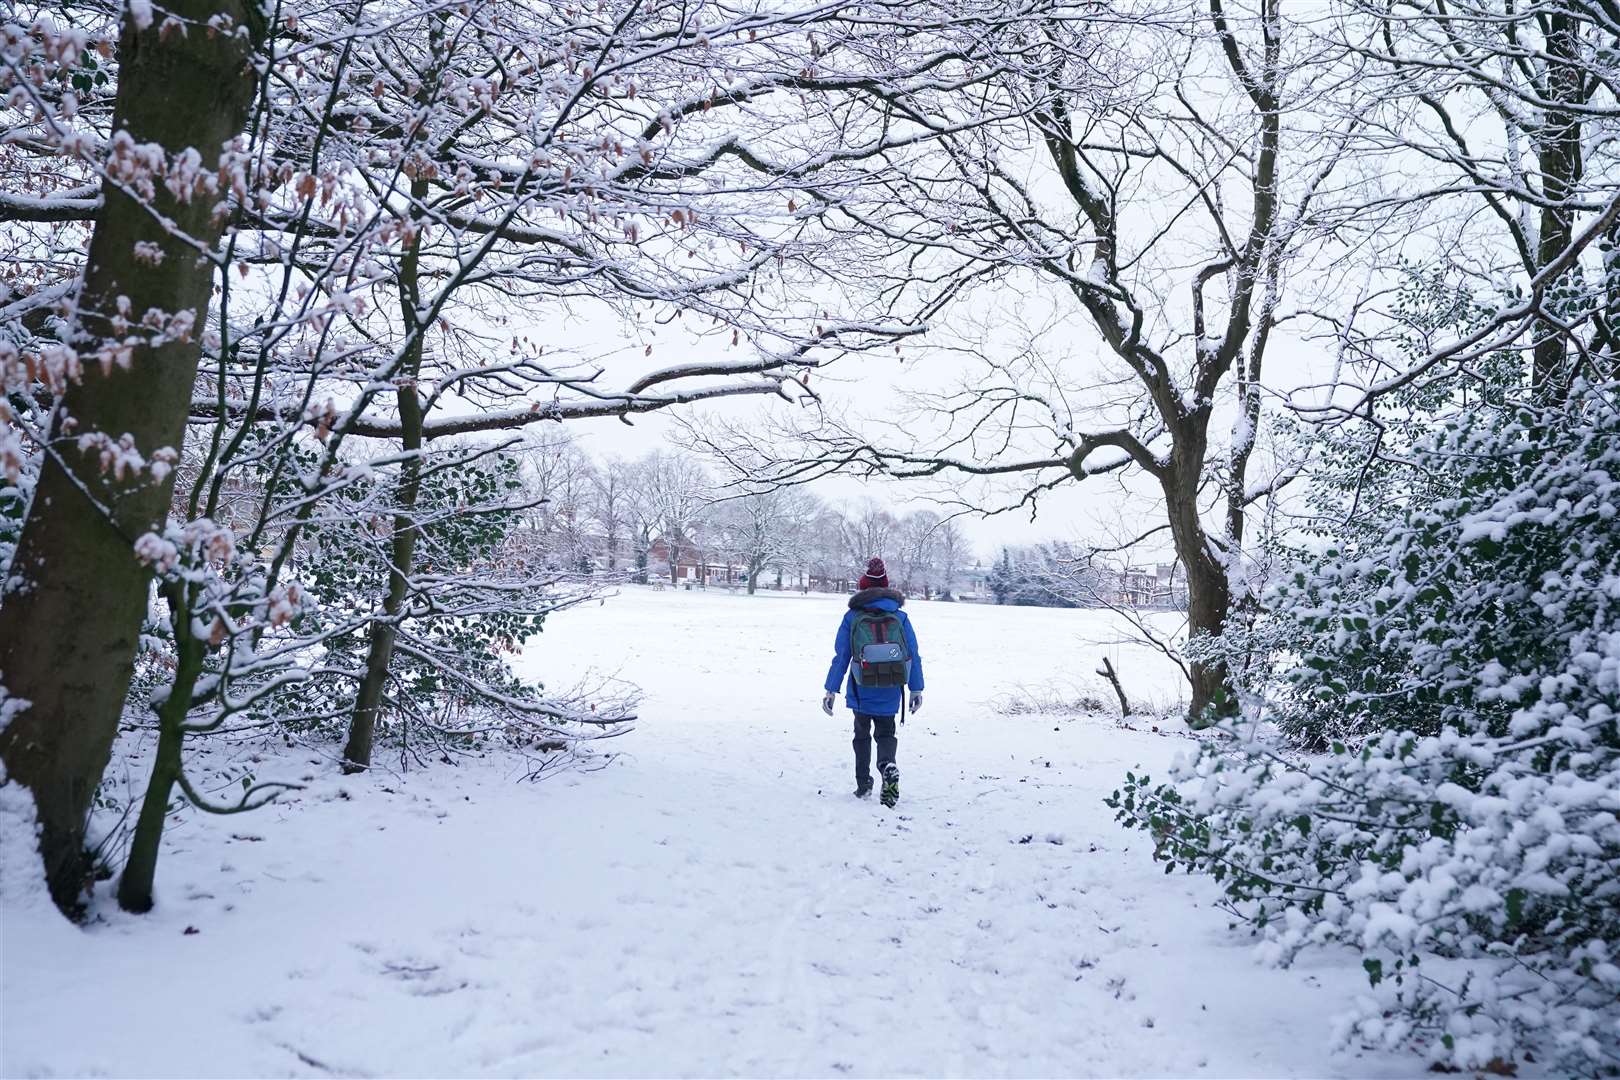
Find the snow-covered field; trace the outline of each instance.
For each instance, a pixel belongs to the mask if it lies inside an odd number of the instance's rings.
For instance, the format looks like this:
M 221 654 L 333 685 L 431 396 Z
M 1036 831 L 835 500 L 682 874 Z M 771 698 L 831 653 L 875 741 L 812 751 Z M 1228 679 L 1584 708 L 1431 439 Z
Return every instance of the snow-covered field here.
M 1136 697 L 1169 700 L 1178 690 L 1169 662 L 1141 649 L 1097 645 L 1118 633 L 1100 613 L 911 603 L 929 678 L 924 710 L 901 733 L 902 800 L 895 812 L 852 798 L 847 713 L 825 718 L 817 705 L 842 598 L 629 591 L 604 605 L 558 616 L 526 661 L 555 682 L 572 682 L 586 666 L 614 670 L 647 690 L 639 730 L 597 749 L 616 756 L 603 768 L 526 784 L 522 762 L 501 758 L 414 773 L 348 778 L 307 750 L 273 763 L 285 773 L 315 778 L 306 790 L 254 816 L 189 819 L 166 839 L 155 913 L 131 918 L 103 900 L 87 930 L 72 929 L 16 880 L 16 830 L 5 836 L 0 1070 L 7 1076 L 912 1075 L 1417 1076 L 1421 1061 L 1328 1051 L 1332 1017 L 1365 983 L 1353 961 L 1277 972 L 1254 963 L 1248 938 L 1227 930 L 1210 881 L 1163 875 L 1143 837 L 1116 828 L 1102 799 L 1133 765 L 1160 772 L 1186 740 L 1102 717 L 997 713 L 988 703 L 1009 689 L 1092 668 L 1109 651 Z

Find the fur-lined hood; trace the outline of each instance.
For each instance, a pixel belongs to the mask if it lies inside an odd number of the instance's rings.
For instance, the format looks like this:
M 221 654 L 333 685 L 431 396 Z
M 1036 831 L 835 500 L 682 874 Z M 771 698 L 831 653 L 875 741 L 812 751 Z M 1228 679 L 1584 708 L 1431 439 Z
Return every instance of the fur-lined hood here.
M 903 607 L 904 601 L 904 595 L 895 589 L 884 587 L 873 587 L 859 591 L 850 597 L 848 605 L 851 610 L 867 608 L 882 600 L 891 600 L 899 607 Z

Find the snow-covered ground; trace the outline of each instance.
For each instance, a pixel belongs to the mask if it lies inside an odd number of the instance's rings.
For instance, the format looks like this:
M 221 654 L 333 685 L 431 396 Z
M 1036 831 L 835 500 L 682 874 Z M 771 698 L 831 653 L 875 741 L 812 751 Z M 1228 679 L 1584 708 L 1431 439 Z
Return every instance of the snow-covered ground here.
M 407 774 L 346 778 L 307 750 L 273 764 L 314 781 L 305 791 L 253 816 L 189 819 L 165 840 L 156 912 L 131 918 L 102 899 L 88 929 L 71 928 L 17 881 L 15 829 L 5 836 L 0 1070 L 7 1076 L 910 1075 L 1417 1076 L 1419 1060 L 1329 1053 L 1331 1018 L 1365 982 L 1353 960 L 1280 972 L 1257 966 L 1247 938 L 1227 930 L 1210 881 L 1163 874 L 1142 835 L 1120 831 L 1102 801 L 1128 767 L 1160 772 L 1186 740 L 1102 717 L 997 712 L 988 703 L 1019 684 L 1035 688 L 1063 670 L 1089 672 L 1107 650 L 1137 697 L 1169 700 L 1178 687 L 1168 662 L 1141 649 L 1097 645 L 1118 633 L 1099 613 L 911 603 L 929 678 L 924 710 L 901 732 L 902 802 L 894 811 L 853 799 L 846 712 L 826 718 L 817 706 L 842 598 L 629 591 L 604 605 L 558 616 L 527 658 L 536 672 L 569 683 L 588 666 L 613 669 L 647 689 L 639 730 L 597 749 L 616 755 L 603 769 L 523 783 L 523 763 L 505 757 Z

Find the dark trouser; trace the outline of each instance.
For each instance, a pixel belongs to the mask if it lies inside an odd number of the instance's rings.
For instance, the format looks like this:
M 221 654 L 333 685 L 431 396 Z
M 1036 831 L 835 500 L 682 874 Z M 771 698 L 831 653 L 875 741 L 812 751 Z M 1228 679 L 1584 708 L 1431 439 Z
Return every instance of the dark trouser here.
M 870 768 L 872 740 L 876 739 L 878 768 L 881 773 L 884 766 L 895 762 L 897 745 L 896 730 L 896 716 L 878 716 L 856 713 L 853 722 L 854 738 L 852 743 L 855 755 L 855 769 L 857 782 L 864 785 L 871 782 Z

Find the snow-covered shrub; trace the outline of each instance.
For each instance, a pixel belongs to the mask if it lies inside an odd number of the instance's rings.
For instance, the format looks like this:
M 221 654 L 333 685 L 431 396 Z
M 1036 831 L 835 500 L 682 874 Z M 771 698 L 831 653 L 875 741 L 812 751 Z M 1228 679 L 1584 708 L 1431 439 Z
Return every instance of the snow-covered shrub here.
M 1415 468 L 1447 479 L 1447 496 L 1406 502 L 1376 544 L 1364 544 L 1353 558 L 1329 549 L 1268 597 L 1271 616 L 1295 630 L 1284 697 L 1298 708 L 1339 715 L 1342 734 L 1324 755 L 1303 756 L 1267 743 L 1253 718 L 1230 722 L 1164 785 L 1133 774 L 1111 800 L 1123 822 L 1151 831 L 1168 866 L 1209 873 L 1222 883 L 1233 910 L 1253 924 L 1281 963 L 1308 947 L 1342 942 L 1361 951 L 1372 989 L 1343 1028 L 1344 1037 L 1383 1044 L 1421 1043 L 1436 1062 L 1473 1069 L 1535 1051 L 1574 1073 L 1609 1073 L 1620 1067 L 1620 387 L 1578 387 L 1557 414 L 1506 408 L 1452 421 L 1411 449 Z
M 1377 400 L 1373 422 L 1320 428 L 1304 424 L 1293 429 L 1296 455 L 1311 462 L 1301 513 L 1291 515 L 1291 527 L 1260 538 L 1274 567 L 1258 617 L 1204 645 L 1213 652 L 1226 654 L 1229 670 L 1252 673 L 1249 706 L 1263 698 L 1267 716 L 1300 747 L 1321 751 L 1337 741 L 1409 726 L 1421 732 L 1435 731 L 1440 722 L 1429 705 L 1398 691 L 1413 656 L 1397 635 L 1360 636 L 1347 648 L 1343 621 L 1379 607 L 1378 601 L 1352 597 L 1356 590 L 1382 588 L 1367 566 L 1387 563 L 1389 533 L 1409 511 L 1437 506 L 1459 493 L 1497 490 L 1522 478 L 1531 461 L 1508 454 L 1498 460 L 1476 459 L 1464 443 L 1496 429 L 1525 389 L 1520 355 L 1503 349 L 1476 360 L 1471 378 L 1421 380 Z M 1467 336 L 1488 322 L 1493 310 L 1437 273 L 1410 269 L 1392 312 L 1399 326 L 1392 345 L 1405 364 L 1418 363 L 1443 338 Z M 1450 567 L 1447 588 L 1467 593 L 1469 574 L 1498 572 L 1470 557 Z
M 1101 686 L 1069 680 L 1052 679 L 1035 685 L 1018 685 L 995 696 L 989 703 L 990 710 L 1001 716 L 1085 714 L 1118 712 L 1117 702 L 1109 702 L 1106 691 Z
M 527 499 L 514 455 L 450 450 L 425 468 L 414 516 L 419 528 L 409 616 L 400 620 L 378 737 L 386 742 L 406 738 L 410 728 L 424 744 L 437 744 L 437 735 L 453 729 L 489 730 L 540 710 L 544 692 L 536 682 L 518 677 L 509 666 L 519 647 L 541 629 L 545 615 L 570 602 L 575 592 L 552 576 L 507 565 L 501 553 Z M 331 498 L 331 508 L 308 526 L 292 561 L 292 573 L 312 598 L 277 636 L 278 641 L 310 641 L 310 677 L 288 682 L 243 715 L 246 722 L 273 722 L 297 732 L 340 739 L 346 727 L 356 687 L 365 670 L 375 612 L 388 587 L 390 529 L 393 519 L 384 478 L 363 473 Z
M 426 755 L 504 732 L 519 742 L 556 742 L 553 722 L 574 713 L 593 720 L 593 704 L 605 719 L 623 711 L 622 692 L 610 688 L 590 702 L 557 697 L 510 666 L 524 643 L 541 630 L 545 616 L 590 594 L 588 589 L 512 559 L 505 549 L 531 495 L 523 485 L 518 457 L 468 447 L 434 454 L 424 472 L 412 519 L 418 524 L 417 555 L 407 612 L 399 621 L 377 731 L 378 742 Z M 277 617 L 274 595 L 261 596 L 262 617 L 221 638 L 204 661 L 205 685 L 215 689 L 198 699 L 192 721 L 216 730 L 273 730 L 285 736 L 333 744 L 345 738 L 389 579 L 393 510 L 387 471 L 358 463 L 333 483 L 287 559 L 283 582 L 295 584 L 299 602 Z M 250 536 L 265 506 L 295 504 L 304 495 L 298 470 L 280 466 L 284 455 L 300 468 L 308 465 L 309 450 L 291 444 L 280 447 L 241 483 L 240 506 L 226 499 L 226 523 L 240 539 Z M 179 544 L 171 568 L 163 551 L 152 552 L 153 568 L 211 583 L 205 594 L 236 602 L 264 592 L 262 566 L 241 550 L 224 563 L 189 555 L 191 545 Z M 177 665 L 172 615 L 158 604 L 147 622 L 128 709 L 138 719 L 166 695 Z

